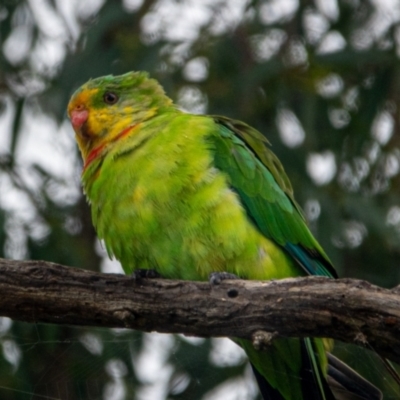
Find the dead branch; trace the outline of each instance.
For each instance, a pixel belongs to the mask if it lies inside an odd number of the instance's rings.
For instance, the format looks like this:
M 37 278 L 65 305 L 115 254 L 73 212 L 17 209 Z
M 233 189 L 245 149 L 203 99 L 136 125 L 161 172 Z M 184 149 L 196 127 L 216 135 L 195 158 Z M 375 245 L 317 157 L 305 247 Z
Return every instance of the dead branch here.
M 17 261 L 0 259 L 0 315 L 23 321 L 106 327 L 124 327 L 150 332 L 181 333 L 194 336 L 213 337 L 229 336 L 252 339 L 258 346 L 265 336 L 271 340 L 279 336 L 304 337 L 328 337 L 373 348 L 378 354 L 400 363 L 400 290 L 396 288 L 392 290 L 384 289 L 359 280 L 345 279 L 336 280 L 320 277 L 297 278 L 265 282 L 237 280 L 225 281 L 217 286 L 212 286 L 207 282 L 197 282 L 157 279 L 146 279 L 136 280 L 129 276 L 97 273 L 41 261 Z

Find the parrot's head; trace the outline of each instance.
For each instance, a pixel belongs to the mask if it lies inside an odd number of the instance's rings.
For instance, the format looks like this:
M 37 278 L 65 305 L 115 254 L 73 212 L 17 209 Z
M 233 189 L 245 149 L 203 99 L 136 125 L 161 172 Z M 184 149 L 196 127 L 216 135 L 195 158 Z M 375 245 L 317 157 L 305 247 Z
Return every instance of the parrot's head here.
M 101 146 L 102 148 L 118 139 L 122 133 L 131 127 L 135 126 L 157 114 L 166 107 L 171 107 L 172 102 L 165 94 L 158 82 L 149 78 L 146 72 L 132 72 L 119 76 L 110 75 L 90 80 L 78 89 L 73 95 L 68 106 L 68 114 L 75 132 L 77 142 L 85 162 L 91 151 Z

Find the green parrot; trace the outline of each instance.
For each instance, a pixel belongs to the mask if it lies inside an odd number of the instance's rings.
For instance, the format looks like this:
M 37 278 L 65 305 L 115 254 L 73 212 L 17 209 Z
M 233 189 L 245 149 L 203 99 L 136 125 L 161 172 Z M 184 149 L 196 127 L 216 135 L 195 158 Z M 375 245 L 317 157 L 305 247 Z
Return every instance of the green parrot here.
M 127 274 L 140 270 L 155 270 L 164 278 L 195 280 L 207 280 L 211 274 L 213 283 L 234 275 L 244 279 L 265 280 L 307 275 L 336 276 L 332 263 L 308 228 L 302 213 L 293 196 L 293 190 L 281 164 L 269 148 L 269 143 L 262 134 L 245 123 L 220 116 L 193 115 L 180 111 L 165 94 L 161 86 L 144 72 L 132 72 L 119 76 L 106 76 L 88 81 L 73 94 L 67 109 L 84 162 L 82 177 L 83 187 L 91 207 L 92 219 L 99 238 L 104 240 L 108 254 L 119 260 Z M 284 400 L 381 399 L 381 394 L 377 389 L 327 352 L 328 340 L 283 338 L 275 340 L 266 351 L 256 351 L 250 341 L 235 340 L 247 353 L 264 399 Z

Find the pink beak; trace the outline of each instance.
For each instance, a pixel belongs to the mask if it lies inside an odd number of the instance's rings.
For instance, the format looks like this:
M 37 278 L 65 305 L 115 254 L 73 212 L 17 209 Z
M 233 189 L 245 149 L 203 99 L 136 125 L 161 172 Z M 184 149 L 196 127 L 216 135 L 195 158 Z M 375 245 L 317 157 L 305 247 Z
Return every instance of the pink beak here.
M 86 121 L 87 121 L 88 117 L 89 114 L 87 110 L 73 110 L 70 117 L 72 125 L 74 129 L 79 130 Z

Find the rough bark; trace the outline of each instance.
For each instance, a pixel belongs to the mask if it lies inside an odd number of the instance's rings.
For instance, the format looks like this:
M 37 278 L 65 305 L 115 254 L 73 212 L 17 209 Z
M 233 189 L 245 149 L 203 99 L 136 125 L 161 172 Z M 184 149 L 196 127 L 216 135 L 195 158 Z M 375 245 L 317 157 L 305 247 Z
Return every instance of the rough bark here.
M 383 356 L 400 363 L 400 287 L 390 290 L 381 288 L 360 280 L 344 279 L 335 280 L 321 277 L 310 277 L 261 282 L 237 280 L 225 281 L 217 286 L 212 286 L 207 282 L 194 282 L 158 279 L 146 279 L 136 280 L 131 277 L 115 274 L 102 274 L 41 261 L 16 261 L 0 259 L 0 315 L 27 322 L 43 322 L 61 324 L 129 328 L 141 330 L 184 334 L 205 337 L 231 336 L 250 339 L 259 346 L 278 336 L 298 336 L 329 337 L 346 342 L 367 345 Z

